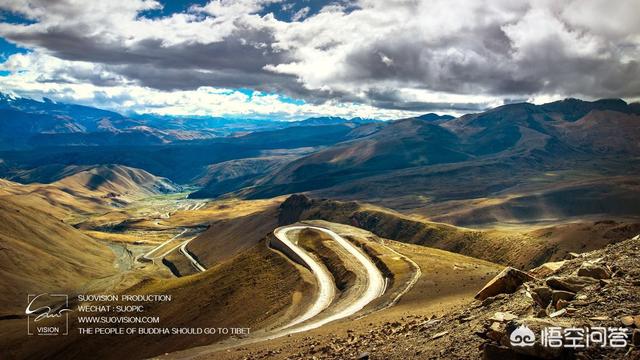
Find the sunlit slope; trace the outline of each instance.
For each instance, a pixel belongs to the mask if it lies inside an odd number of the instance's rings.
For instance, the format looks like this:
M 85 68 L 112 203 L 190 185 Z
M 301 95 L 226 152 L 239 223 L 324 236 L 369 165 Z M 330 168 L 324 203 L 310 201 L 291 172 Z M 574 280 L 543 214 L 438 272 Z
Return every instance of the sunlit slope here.
M 160 316 L 162 327 L 191 328 L 249 328 L 252 333 L 264 327 L 275 326 L 296 315 L 300 299 L 311 289 L 295 265 L 260 243 L 204 272 L 191 276 L 169 279 L 147 279 L 124 291 L 130 294 L 162 294 L 171 295 L 172 301 L 142 303 L 145 307 L 145 316 Z M 136 359 L 147 358 L 187 348 L 209 344 L 231 336 L 231 334 L 171 335 L 125 335 L 117 338 L 117 346 L 113 346 L 115 337 L 109 336 L 82 336 L 73 331 L 70 335 L 53 338 L 24 336 L 21 331 L 12 331 L 0 341 L 0 346 L 10 342 L 12 354 L 19 358 L 33 358 L 46 351 L 51 359 L 86 358 L 115 359 Z M 25 323 L 12 320 L 0 324 L 7 327 L 12 326 L 21 329 Z M 76 311 L 70 315 L 70 328 L 78 328 Z M 103 313 L 107 315 L 118 315 L 118 313 Z M 147 327 L 157 327 L 155 323 Z
M 113 263 L 114 257 L 112 252 L 105 246 L 84 235 L 74 228 L 39 210 L 11 199 L 4 197 L 0 203 L 0 287 L 4 290 L 0 293 L 1 315 L 19 314 L 24 312 L 25 300 L 28 294 L 52 291 L 59 292 L 75 292 L 90 280 L 110 275 L 114 270 Z
M 310 192 L 319 197 L 364 201 L 399 210 L 443 219 L 455 212 L 463 212 L 470 201 L 481 200 L 504 201 L 505 209 L 490 209 L 493 215 L 484 217 L 474 214 L 468 219 L 449 217 L 458 224 L 480 225 L 498 221 L 532 222 L 554 217 L 583 216 L 639 216 L 637 202 L 640 192 L 636 179 L 640 176 L 640 148 L 637 140 L 640 136 L 640 115 L 636 107 L 617 99 L 590 102 L 572 99 L 541 105 L 524 103 L 507 105 L 453 119 L 434 121 L 417 118 L 399 120 L 368 136 L 337 144 L 295 160 L 235 194 L 249 198 L 260 198 L 300 192 Z M 622 194 L 630 195 L 627 202 Z
M 117 165 L 105 165 L 88 168 L 48 184 L 31 184 L 25 185 L 5 180 L 0 183 L 0 195 L 10 195 L 18 197 L 21 202 L 40 209 L 62 219 L 79 215 L 105 211 L 114 207 L 120 207 L 142 197 L 176 191 L 180 188 L 164 178 L 157 177 L 143 170 Z

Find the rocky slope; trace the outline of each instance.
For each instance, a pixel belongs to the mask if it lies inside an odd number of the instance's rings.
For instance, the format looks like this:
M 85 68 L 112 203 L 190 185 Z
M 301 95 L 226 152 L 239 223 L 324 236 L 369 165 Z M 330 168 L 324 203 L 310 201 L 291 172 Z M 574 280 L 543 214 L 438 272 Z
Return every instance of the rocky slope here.
M 277 358 L 298 359 L 479 359 L 640 359 L 640 238 L 636 237 L 596 251 L 575 255 L 574 259 L 538 267 L 527 274 L 516 271 L 505 271 L 492 280 L 476 297 L 483 299 L 453 309 L 443 316 L 428 317 L 411 315 L 379 325 L 373 325 L 367 333 L 349 331 L 346 335 L 337 333 L 328 343 L 317 343 L 311 338 L 304 338 L 297 348 L 275 349 L 271 355 Z M 627 334 L 617 342 L 626 341 L 627 345 L 620 348 L 593 346 L 581 348 L 557 348 L 541 345 L 540 331 L 545 327 L 584 328 L 596 333 L 597 327 L 614 328 Z M 536 339 L 532 346 L 516 346 L 511 344 L 511 334 L 521 326 L 526 326 L 532 330 Z M 257 359 L 269 354 L 255 353 L 246 358 Z M 496 292 L 487 298 L 489 288 Z
M 572 99 L 563 101 L 540 105 L 526 103 L 512 104 L 457 118 L 434 121 L 416 118 L 395 121 L 373 134 L 351 141 L 343 142 L 293 161 L 255 185 L 237 193 L 250 198 L 259 198 L 306 191 L 318 196 L 371 202 L 398 210 L 449 219 L 463 225 L 480 225 L 507 221 L 523 223 L 576 216 L 638 216 L 637 201 L 625 202 L 621 194 L 636 200 L 640 191 L 637 181 L 640 128 L 640 115 L 636 106 L 620 100 L 602 100 L 591 102 Z M 489 206 L 489 215 L 456 216 L 455 214 L 473 208 L 480 205 L 479 213 Z
M 474 230 L 426 220 L 424 218 L 408 216 L 388 209 L 358 202 L 346 202 L 323 199 L 315 199 L 302 195 L 293 195 L 281 204 L 279 215 L 279 224 L 283 225 L 306 219 L 319 219 L 351 225 L 370 231 L 378 236 L 408 243 L 432 247 L 523 269 L 530 269 L 548 261 L 561 259 L 571 252 L 594 250 L 622 240 L 640 231 L 640 222 L 628 222 L 602 221 L 593 223 L 584 222 L 554 227 L 515 229 Z

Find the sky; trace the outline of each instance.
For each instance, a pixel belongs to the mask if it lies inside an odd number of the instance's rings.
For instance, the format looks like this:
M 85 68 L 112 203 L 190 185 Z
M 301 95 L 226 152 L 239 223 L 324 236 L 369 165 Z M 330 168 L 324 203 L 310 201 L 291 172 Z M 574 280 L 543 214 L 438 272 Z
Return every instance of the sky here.
M 47 97 L 56 101 L 77 103 L 129 113 L 296 119 L 321 115 L 391 119 L 431 112 L 455 114 L 470 113 L 512 102 L 542 103 L 569 97 L 585 99 L 622 98 L 628 101 L 640 100 L 640 0 L 542 0 L 536 1 L 484 0 L 202 0 L 198 1 L 142 0 L 0 0 L 0 91 L 36 99 Z

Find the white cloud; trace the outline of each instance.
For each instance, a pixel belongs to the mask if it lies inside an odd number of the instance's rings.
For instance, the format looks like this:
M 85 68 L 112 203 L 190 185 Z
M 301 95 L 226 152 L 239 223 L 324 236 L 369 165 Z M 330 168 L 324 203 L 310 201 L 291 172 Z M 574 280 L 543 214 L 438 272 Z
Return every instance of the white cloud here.
M 0 0 L 0 6 L 35 20 L 35 25 L 0 24 L 0 35 L 34 51 L 28 55 L 13 55 L 1 67 L 14 73 L 0 80 L 3 87 L 26 93 L 45 93 L 90 102 L 89 98 L 102 99 L 112 107 L 129 92 L 141 98 L 127 98 L 127 107 L 172 113 L 187 111 L 235 114 L 282 114 L 293 117 L 309 113 L 362 115 L 367 113 L 389 118 L 446 106 L 459 111 L 498 104 L 505 98 L 544 99 L 571 96 L 588 98 L 611 97 L 640 98 L 640 23 L 636 19 L 640 6 L 637 0 L 568 0 L 564 1 L 534 0 L 525 2 L 477 0 L 390 1 L 366 0 L 330 4 L 314 14 L 308 6 L 298 10 L 289 22 L 278 21 L 273 15 L 260 13 L 265 6 L 279 2 L 282 9 L 291 10 L 290 4 L 277 0 L 213 0 L 203 6 L 192 6 L 187 12 L 152 19 L 141 16 L 141 12 L 160 8 L 160 2 L 148 0 L 117 0 L 87 3 L 79 0 L 34 0 L 16 1 Z M 306 105 L 296 105 L 271 95 L 255 96 L 248 101 L 229 94 L 211 94 L 211 88 L 242 88 L 257 88 L 262 94 L 277 93 L 307 100 Z M 174 103 L 167 94 L 176 94 Z
M 71 102 L 124 112 L 152 113 L 173 115 L 264 117 L 275 117 L 283 119 L 298 119 L 319 115 L 389 119 L 413 116 L 418 113 L 405 111 L 390 111 L 360 104 L 347 104 L 331 101 L 318 105 L 296 102 L 279 95 L 260 92 L 255 92 L 250 96 L 238 90 L 207 87 L 181 91 L 163 91 L 128 83 L 126 78 L 108 86 L 99 86 L 87 81 L 79 81 L 70 74 L 88 74 L 105 78 L 118 77 L 118 75 L 107 71 L 100 65 L 84 62 L 62 60 L 43 54 L 34 52 L 27 54 L 15 54 L 0 66 L 0 70 L 11 71 L 10 75 L 0 77 L 0 91 L 38 99 L 45 97 L 61 102 Z M 63 81 L 46 81 L 42 82 L 43 78 L 56 76 L 57 72 L 67 76 Z

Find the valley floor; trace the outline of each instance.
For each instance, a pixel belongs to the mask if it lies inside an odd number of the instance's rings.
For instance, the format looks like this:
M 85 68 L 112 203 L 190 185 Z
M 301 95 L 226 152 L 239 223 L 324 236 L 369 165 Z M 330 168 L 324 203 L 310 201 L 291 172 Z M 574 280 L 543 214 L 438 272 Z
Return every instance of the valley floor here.
M 463 353 L 448 350 L 458 328 L 454 320 L 469 309 L 481 316 L 483 311 L 472 297 L 507 264 L 528 270 L 541 263 L 621 241 L 640 228 L 638 224 L 630 222 L 588 222 L 553 225 L 539 229 L 532 228 L 475 230 L 454 227 L 368 205 L 293 197 L 262 200 L 192 200 L 179 193 L 139 198 L 125 205 L 77 217 L 73 228 L 114 254 L 108 273 L 92 278 L 71 292 L 72 307 L 78 305 L 77 294 L 169 294 L 173 300 L 169 303 L 144 303 L 145 315 L 161 317 L 163 327 L 250 328 L 249 334 L 234 336 L 228 334 L 87 336 L 73 331 L 80 326 L 77 312 L 70 316 L 71 335 L 53 338 L 24 336 L 25 318 L 21 313 L 4 316 L 0 323 L 3 334 L 0 345 L 8 359 L 68 358 L 133 359 L 154 357 L 169 359 L 353 358 L 369 354 L 370 358 L 453 358 L 454 354 L 474 358 L 481 353 L 468 349 Z M 319 292 L 317 273 L 291 255 L 274 245 L 274 229 L 289 224 L 297 225 L 287 236 L 324 269 L 335 293 L 322 312 L 299 324 L 306 330 L 301 332 L 283 330 L 308 310 Z M 363 308 L 331 322 L 321 320 L 340 313 L 366 295 L 373 279 L 356 259 L 358 253 L 373 264 L 384 280 L 384 291 L 363 303 Z M 316 227 L 331 230 L 349 244 L 341 245 L 326 231 L 317 231 Z M 505 253 L 495 244 L 504 243 L 518 250 Z M 308 326 L 315 322 L 322 323 L 320 327 Z M 100 315 L 115 315 L 111 310 Z M 344 251 L 352 245 L 355 252 Z

